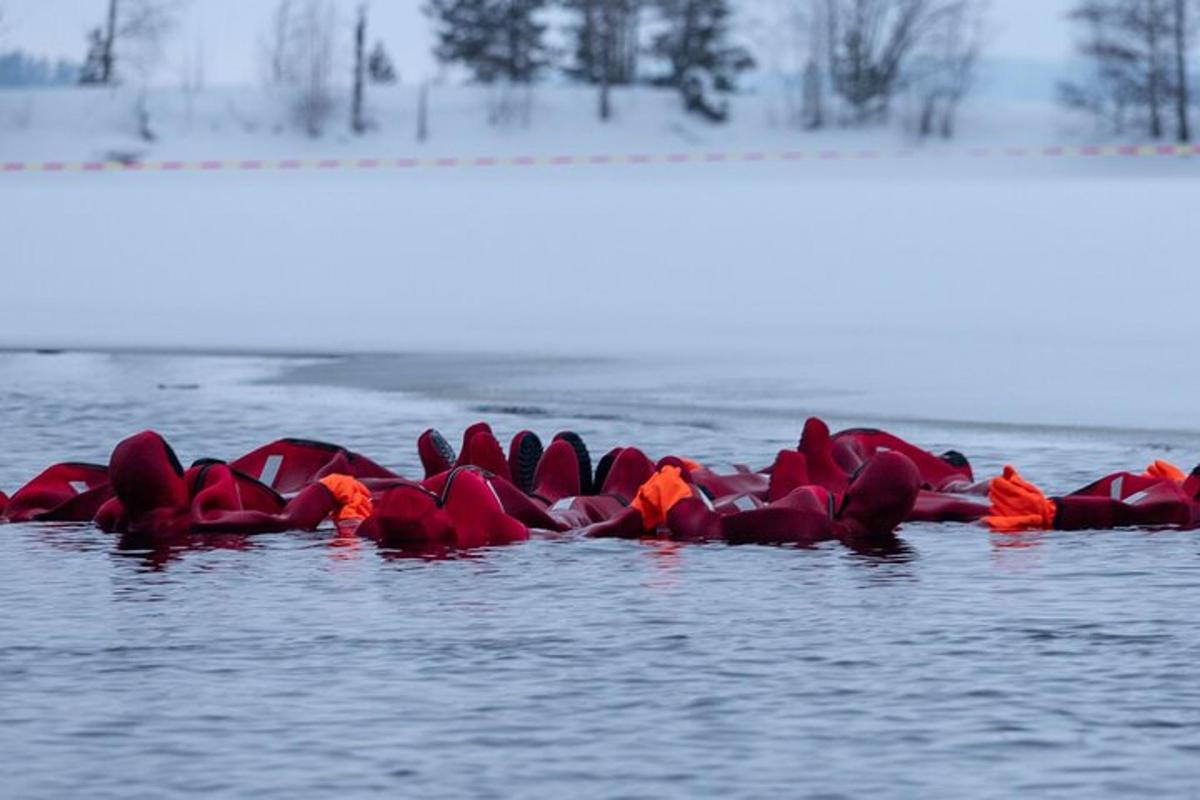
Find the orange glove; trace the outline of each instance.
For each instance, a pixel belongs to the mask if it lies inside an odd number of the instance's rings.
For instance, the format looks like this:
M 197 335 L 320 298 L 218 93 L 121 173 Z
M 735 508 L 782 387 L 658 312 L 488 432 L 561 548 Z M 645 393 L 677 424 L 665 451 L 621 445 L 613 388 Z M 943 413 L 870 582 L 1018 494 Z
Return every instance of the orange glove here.
M 1003 475 L 992 480 L 989 488 L 990 514 L 983 521 L 995 531 L 1012 533 L 1033 530 L 1052 530 L 1057 508 L 1053 501 L 1049 500 L 1039 488 L 1027 481 L 1011 466 L 1006 466 Z
M 370 517 L 373 512 L 373 504 L 370 491 L 359 481 L 346 475 L 334 474 L 321 479 L 320 483 L 330 491 L 334 498 L 337 507 L 332 516 L 337 523 L 351 520 L 362 520 Z
M 1146 474 L 1151 477 L 1169 480 L 1179 483 L 1183 483 L 1187 479 L 1187 475 L 1178 467 L 1164 460 L 1157 460 L 1147 468 Z
M 631 506 L 641 513 L 645 531 L 653 531 L 666 521 L 668 512 L 680 501 L 693 496 L 693 489 L 682 479 L 682 471 L 677 466 L 666 466 L 641 486 Z

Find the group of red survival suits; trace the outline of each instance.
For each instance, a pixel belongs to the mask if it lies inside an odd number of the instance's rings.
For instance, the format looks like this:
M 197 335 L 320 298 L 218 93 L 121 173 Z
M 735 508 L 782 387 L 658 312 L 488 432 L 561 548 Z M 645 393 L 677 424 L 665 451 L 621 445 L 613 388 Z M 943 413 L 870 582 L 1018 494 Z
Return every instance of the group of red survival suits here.
M 0 492 L 0 522 L 94 522 L 104 531 L 153 537 L 227 533 L 249 534 L 315 529 L 332 518 L 340 533 L 378 540 L 383 546 L 420 554 L 437 554 L 522 542 L 536 532 L 578 531 L 593 537 L 642 538 L 663 537 L 683 541 L 724 541 L 736 544 L 812 544 L 831 539 L 858 544 L 890 538 L 905 521 L 983 523 L 1000 532 L 1107 529 L 1125 527 L 1200 527 L 1200 468 L 1189 475 L 1161 460 L 1143 472 L 1111 474 L 1070 495 L 1050 498 L 1009 466 L 999 477 L 977 483 L 968 460 L 957 452 L 935 455 L 881 430 L 853 429 L 834 434 L 821 419 L 809 419 L 797 448 L 781 451 L 771 466 L 756 471 L 744 466 L 724 475 L 686 457 L 668 456 L 656 462 L 636 447 L 616 447 L 595 464 L 578 434 L 561 432 L 547 446 L 530 430 L 517 433 L 506 452 L 486 422 L 469 427 L 457 454 L 440 433 L 429 429 L 417 441 L 425 476 L 420 480 L 405 479 L 360 454 L 335 445 L 294 439 L 275 441 L 233 461 L 201 460 L 185 470 L 171 446 L 156 432 L 144 432 L 120 442 L 107 465 L 59 464 L 46 470 L 10 498 Z

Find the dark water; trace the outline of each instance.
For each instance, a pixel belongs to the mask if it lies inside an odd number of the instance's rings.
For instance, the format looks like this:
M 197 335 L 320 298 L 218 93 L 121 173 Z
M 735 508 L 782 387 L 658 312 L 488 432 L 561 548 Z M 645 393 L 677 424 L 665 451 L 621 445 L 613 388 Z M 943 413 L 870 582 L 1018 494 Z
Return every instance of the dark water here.
M 122 551 L 115 540 L 88 528 L 15 526 L 0 530 L 0 742 L 4 797 L 167 797 L 208 792 L 228 796 L 721 797 L 1009 797 L 1194 796 L 1200 779 L 1200 543 L 1195 534 L 1124 532 L 997 537 L 972 527 L 908 527 L 894 549 L 859 554 L 833 544 L 810 550 L 546 540 L 438 564 L 396 559 L 372 546 L 332 547 L 328 533 L 209 539 L 169 552 Z M 337 439 L 412 472 L 413 441 L 423 423 L 457 431 L 486 405 L 502 436 L 528 424 L 548 434 L 572 420 L 598 451 L 625 440 L 718 462 L 740 456 L 757 464 L 792 441 L 810 402 L 785 387 L 730 385 L 714 375 L 667 385 L 631 371 L 620 390 L 620 365 L 584 364 L 587 373 L 607 372 L 608 394 L 549 391 L 535 363 L 480 375 L 481 384 L 423 386 L 424 396 L 251 382 L 281 365 L 264 359 L 0 355 L 0 485 L 10 490 L 51 460 L 103 460 L 118 437 L 153 425 L 173 440 L 184 458 L 234 454 L 281 434 Z M 892 426 L 934 447 L 958 445 L 987 473 L 1012 460 L 1052 490 L 1066 490 L 1091 475 L 1166 455 L 1190 466 L 1200 449 L 1196 435 L 900 422 Z

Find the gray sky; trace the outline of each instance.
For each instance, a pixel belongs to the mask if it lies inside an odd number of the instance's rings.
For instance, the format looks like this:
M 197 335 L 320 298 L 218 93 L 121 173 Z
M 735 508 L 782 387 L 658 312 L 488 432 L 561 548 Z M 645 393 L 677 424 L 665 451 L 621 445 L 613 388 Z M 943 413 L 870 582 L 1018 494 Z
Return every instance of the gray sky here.
M 170 80 L 187 50 L 203 47 L 208 79 L 212 83 L 246 83 L 259 79 L 259 44 L 276 0 L 189 0 L 184 20 L 168 46 L 168 60 L 158 80 Z M 43 54 L 79 60 L 84 52 L 84 33 L 102 19 L 108 0 L 0 0 L 11 18 L 2 48 L 20 47 Z M 1071 0 L 992 0 L 990 57 L 1061 61 L 1069 54 L 1070 40 L 1062 17 Z M 432 71 L 429 24 L 420 11 L 422 0 L 376 0 L 372 1 L 373 37 L 385 39 L 406 81 L 423 77 Z M 335 0 L 349 37 L 350 19 L 359 0 Z

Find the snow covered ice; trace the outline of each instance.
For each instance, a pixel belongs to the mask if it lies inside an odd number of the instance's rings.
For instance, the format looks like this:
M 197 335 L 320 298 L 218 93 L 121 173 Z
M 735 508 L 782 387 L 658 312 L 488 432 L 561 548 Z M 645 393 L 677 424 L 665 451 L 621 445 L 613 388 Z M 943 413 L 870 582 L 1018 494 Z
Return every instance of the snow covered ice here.
M 674 362 L 722 359 L 740 370 L 788 371 L 838 391 L 837 407 L 875 413 L 1007 421 L 1195 428 L 1197 377 L 1185 365 L 1199 276 L 1189 259 L 1196 160 L 1179 158 L 914 159 L 880 161 L 437 169 L 316 173 L 3 175 L 0 190 L 6 221 L 5 315 L 0 319 L 0 341 L 13 346 L 156 347 L 334 352 L 438 349 L 583 354 L 668 354 Z M 648 153 L 910 145 L 895 131 L 807 136 L 768 125 L 769 98 L 749 97 L 729 127 L 682 122 L 672 95 L 642 90 L 618 97 L 619 121 L 609 130 L 592 122 L 592 92 L 565 89 L 538 91 L 535 124 L 498 131 L 484 121 L 475 89 L 446 90 L 434 102 L 435 139 L 423 149 L 404 134 L 412 99 L 401 90 L 377 100 L 385 131 L 360 141 L 308 139 L 276 132 L 265 109 L 252 127 L 236 127 L 255 90 L 209 92 L 188 125 L 178 96 L 165 89 L 154 100 L 164 135 L 147 157 L 171 159 L 268 157 Z M 95 158 L 106 135 L 111 148 L 130 146 L 121 126 L 130 97 L 75 90 L 34 94 L 27 128 L 5 133 L 0 159 Z M 1045 104 L 1011 104 L 1020 114 L 968 114 L 959 146 L 1047 143 L 1061 117 Z M 0 97 L 10 114 L 19 93 Z

